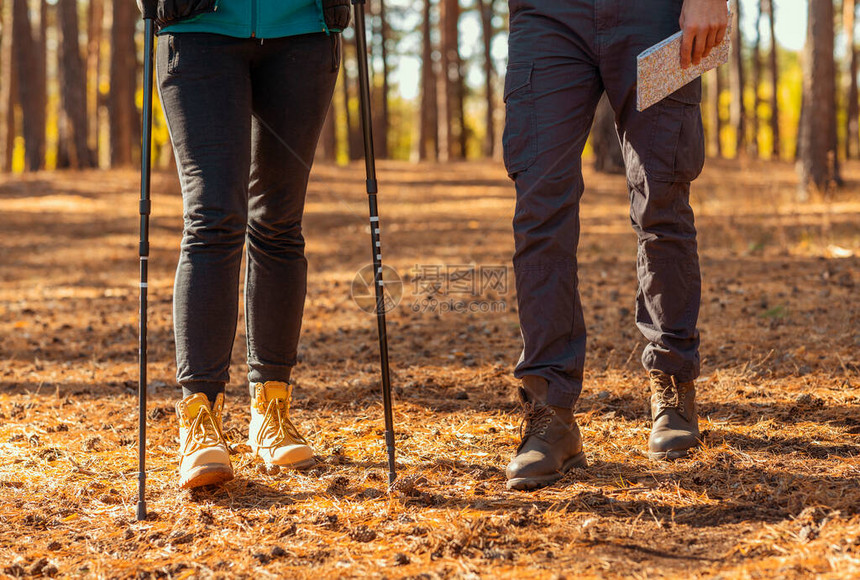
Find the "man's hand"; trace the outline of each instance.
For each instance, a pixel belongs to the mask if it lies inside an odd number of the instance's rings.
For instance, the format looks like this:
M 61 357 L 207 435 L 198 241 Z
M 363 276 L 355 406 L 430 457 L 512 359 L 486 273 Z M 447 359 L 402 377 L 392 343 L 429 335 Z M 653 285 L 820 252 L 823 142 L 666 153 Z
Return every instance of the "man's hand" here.
M 728 12 L 725 0 L 684 0 L 683 6 L 679 22 L 682 32 L 681 53 L 680 57 L 681 67 L 685 69 L 689 67 L 691 63 L 697 65 L 708 55 L 713 48 L 722 42 L 727 28 L 728 20 Z

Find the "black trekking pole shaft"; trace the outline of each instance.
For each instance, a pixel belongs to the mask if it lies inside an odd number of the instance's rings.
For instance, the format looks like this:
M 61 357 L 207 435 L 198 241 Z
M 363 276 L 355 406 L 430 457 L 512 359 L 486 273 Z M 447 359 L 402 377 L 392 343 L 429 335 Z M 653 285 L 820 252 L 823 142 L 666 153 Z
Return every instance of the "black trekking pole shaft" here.
M 370 92 L 364 11 L 365 0 L 352 0 L 354 7 L 357 57 L 359 74 L 359 92 L 361 123 L 363 128 L 366 173 L 366 186 L 369 204 L 376 305 L 376 312 L 380 352 L 381 374 L 384 410 L 384 421 L 389 473 L 389 485 L 393 484 L 396 478 L 395 457 L 395 446 L 386 325 L 383 275 L 379 220 L 377 204 L 377 185 L 371 121 Z
M 150 196 L 152 124 L 154 25 L 153 19 L 145 19 L 144 62 L 141 167 L 141 188 L 139 204 L 140 226 L 139 258 L 140 264 L 140 279 L 139 290 L 140 296 L 139 329 L 139 371 L 138 394 L 139 399 L 138 486 L 138 499 L 136 511 L 136 517 L 138 521 L 146 519 L 146 503 L 145 494 L 146 474 L 145 470 L 146 450 L 147 356 L 147 308 L 148 288 L 149 222 L 151 205 Z

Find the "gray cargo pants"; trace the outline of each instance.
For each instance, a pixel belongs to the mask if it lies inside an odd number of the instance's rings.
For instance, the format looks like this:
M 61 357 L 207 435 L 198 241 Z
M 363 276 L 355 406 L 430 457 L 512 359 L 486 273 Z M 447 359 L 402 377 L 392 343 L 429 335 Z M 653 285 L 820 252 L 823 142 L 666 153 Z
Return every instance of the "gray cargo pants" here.
M 584 187 L 580 161 L 599 97 L 605 89 L 614 110 L 626 167 L 632 225 L 638 237 L 636 324 L 648 342 L 641 359 L 646 369 L 659 369 L 685 382 L 698 376 L 699 366 L 697 322 L 701 288 L 693 212 L 689 203 L 690 182 L 698 176 L 704 163 L 704 144 L 700 110 L 701 84 L 696 80 L 645 111 L 636 112 L 636 57 L 639 52 L 678 31 L 682 0 L 510 0 L 509 62 L 505 84 L 506 122 L 503 141 L 505 165 L 516 186 L 517 200 L 513 223 L 515 239 L 514 267 L 524 348 L 514 376 L 538 375 L 549 381 L 549 405 L 572 406 L 581 391 L 587 337 L 578 290 L 576 253 L 579 235 L 579 203 Z

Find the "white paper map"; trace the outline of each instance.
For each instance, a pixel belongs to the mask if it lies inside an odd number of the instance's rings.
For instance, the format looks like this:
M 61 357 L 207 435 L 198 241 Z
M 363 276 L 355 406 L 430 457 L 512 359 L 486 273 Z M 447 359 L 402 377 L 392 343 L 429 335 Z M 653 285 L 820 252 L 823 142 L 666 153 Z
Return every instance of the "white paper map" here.
M 680 67 L 680 50 L 682 35 L 680 31 L 637 55 L 637 110 L 641 111 L 656 103 L 709 70 L 726 63 L 729 57 L 732 18 L 729 12 L 728 25 L 723 41 L 717 46 L 697 65 L 691 65 L 686 70 Z

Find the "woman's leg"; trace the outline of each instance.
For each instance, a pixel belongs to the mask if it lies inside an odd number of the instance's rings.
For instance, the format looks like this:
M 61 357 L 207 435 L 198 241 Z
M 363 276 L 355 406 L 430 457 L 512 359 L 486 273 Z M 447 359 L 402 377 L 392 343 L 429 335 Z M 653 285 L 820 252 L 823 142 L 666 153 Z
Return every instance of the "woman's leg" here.
M 332 98 L 338 67 L 339 38 L 320 33 L 268 40 L 256 47 L 252 70 L 253 108 L 250 181 L 248 210 L 246 292 L 245 300 L 250 384 L 272 381 L 289 382 L 291 368 L 295 365 L 305 297 L 307 269 L 301 223 L 308 178 L 321 129 Z
M 174 290 L 174 322 L 178 380 L 185 394 L 204 392 L 213 401 L 229 379 L 228 372 L 238 313 L 238 278 L 247 220 L 247 194 L 249 170 L 251 94 L 250 57 L 255 46 L 253 41 L 203 33 L 165 34 L 159 38 L 157 61 L 160 94 L 175 153 L 184 202 L 184 228 Z

